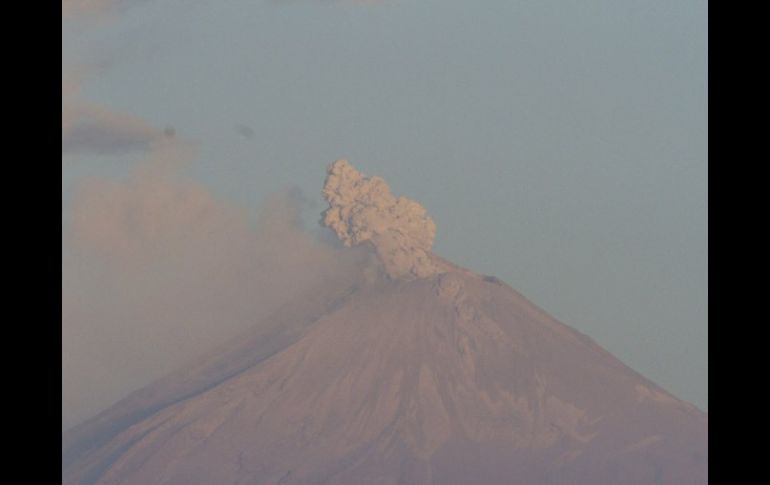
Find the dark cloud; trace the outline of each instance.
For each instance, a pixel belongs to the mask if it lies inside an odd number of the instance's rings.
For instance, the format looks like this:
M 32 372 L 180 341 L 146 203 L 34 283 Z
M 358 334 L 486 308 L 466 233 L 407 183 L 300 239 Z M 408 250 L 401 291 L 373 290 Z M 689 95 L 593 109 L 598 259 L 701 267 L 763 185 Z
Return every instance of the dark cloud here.
M 250 139 L 254 138 L 255 134 L 254 130 L 250 126 L 241 124 L 236 127 L 237 133 L 242 136 Z
M 97 63 L 75 64 L 63 57 L 62 70 L 62 155 L 118 155 L 131 152 L 151 150 L 156 142 L 164 137 L 173 137 L 173 135 L 151 126 L 145 121 L 132 115 L 115 112 L 109 108 L 98 103 L 84 99 L 80 96 L 80 85 L 84 78 L 108 67 L 109 63 L 106 59 Z M 62 0 L 62 26 L 64 30 L 66 21 L 75 21 L 69 27 L 81 32 L 83 25 L 78 24 L 80 20 L 88 21 L 105 17 L 141 2 L 140 0 Z
M 154 142 L 158 140 L 159 134 L 156 130 L 136 122 L 100 119 L 75 122 L 67 131 L 62 133 L 62 155 L 118 155 L 138 151 L 146 151 L 152 148 Z

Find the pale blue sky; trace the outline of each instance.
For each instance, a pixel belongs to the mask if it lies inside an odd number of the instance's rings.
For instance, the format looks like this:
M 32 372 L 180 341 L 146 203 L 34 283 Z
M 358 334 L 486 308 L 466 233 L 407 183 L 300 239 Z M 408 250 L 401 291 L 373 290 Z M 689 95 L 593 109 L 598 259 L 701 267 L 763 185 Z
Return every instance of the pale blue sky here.
M 383 0 L 377 1 L 159 0 L 136 2 L 105 23 L 64 30 L 64 64 L 91 66 L 81 85 L 81 96 L 118 112 L 140 117 L 156 127 L 173 126 L 178 136 L 198 144 L 199 154 L 191 169 L 195 177 L 219 195 L 256 209 L 266 196 L 286 186 L 297 185 L 318 205 L 307 217 L 311 224 L 323 207 L 320 190 L 328 163 L 344 157 L 365 173 L 384 177 L 395 193 L 421 201 L 438 226 L 434 252 L 475 271 L 500 277 L 561 321 L 591 336 L 623 361 L 681 398 L 707 409 L 707 2 L 690 0 L 539 0 L 535 1 Z M 125 173 L 142 154 L 63 156 L 64 217 L 73 182 L 85 175 Z

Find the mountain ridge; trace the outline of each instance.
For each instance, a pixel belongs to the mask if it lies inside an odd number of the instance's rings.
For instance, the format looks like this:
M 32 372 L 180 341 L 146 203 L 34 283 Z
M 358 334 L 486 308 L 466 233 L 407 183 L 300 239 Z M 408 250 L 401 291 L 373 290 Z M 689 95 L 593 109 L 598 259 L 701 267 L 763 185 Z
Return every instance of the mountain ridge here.
M 447 454 L 476 455 L 480 463 L 497 452 L 479 452 L 487 446 L 507 450 L 521 480 L 540 480 L 553 474 L 542 460 L 576 466 L 595 440 L 612 432 L 599 429 L 601 421 L 614 422 L 615 428 L 628 428 L 627 408 L 637 420 L 651 414 L 655 430 L 666 431 L 657 422 L 693 421 L 707 428 L 707 415 L 677 399 L 622 363 L 586 336 L 558 322 L 507 285 L 452 265 L 448 272 L 411 281 L 363 278 L 340 292 L 347 295 L 305 327 L 291 343 L 194 394 L 169 403 L 113 434 L 107 445 L 85 453 L 85 457 L 63 466 L 67 483 L 138 483 L 169 473 L 156 453 L 175 449 L 183 456 L 214 436 L 229 436 L 230 443 L 215 446 L 228 448 L 238 442 L 242 476 L 229 469 L 216 477 L 200 470 L 183 478 L 190 483 L 237 483 L 244 479 L 267 483 L 326 483 L 378 483 L 470 483 L 450 480 L 464 476 L 458 471 L 445 475 Z M 671 437 L 631 429 L 600 449 L 627 449 L 627 455 L 662 448 Z M 244 428 L 256 426 L 253 434 L 236 438 L 222 425 L 241 420 Z M 522 457 L 538 450 L 556 455 L 550 459 Z M 570 383 L 570 379 L 584 382 L 589 374 L 587 390 Z M 608 402 L 596 402 L 593 397 L 598 387 Z M 655 465 L 634 473 L 655 476 Z M 486 483 L 506 483 L 505 473 L 497 480 L 492 474 Z M 285 447 L 284 453 L 252 451 Z M 406 478 L 398 478 L 390 470 L 406 471 Z M 282 465 L 277 455 L 296 458 Z M 697 424 L 688 424 L 689 434 L 697 434 Z M 261 389 L 262 397 L 252 396 L 254 387 Z M 582 483 L 557 478 L 554 483 Z M 695 478 L 681 483 L 706 483 Z M 270 403 L 281 403 L 281 409 L 271 408 Z M 327 449 L 339 450 L 329 457 Z

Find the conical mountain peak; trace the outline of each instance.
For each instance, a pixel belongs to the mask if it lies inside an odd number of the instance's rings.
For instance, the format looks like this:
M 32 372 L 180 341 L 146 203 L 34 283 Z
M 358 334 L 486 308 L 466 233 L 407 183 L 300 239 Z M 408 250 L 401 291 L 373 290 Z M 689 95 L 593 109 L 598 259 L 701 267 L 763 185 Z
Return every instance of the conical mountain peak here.
M 562 324 L 498 279 L 464 270 L 430 253 L 435 227 L 417 202 L 398 202 L 379 178 L 366 178 L 342 160 L 331 166 L 324 191 L 331 206 L 323 218 L 347 245 L 371 244 L 389 277 L 366 277 L 371 264 L 362 261 L 359 273 L 330 280 L 278 311 L 265 331 L 248 334 L 193 365 L 131 395 L 97 417 L 66 434 L 63 461 L 64 484 L 353 484 L 513 484 L 594 485 L 707 484 L 707 416 L 632 370 L 586 336 Z

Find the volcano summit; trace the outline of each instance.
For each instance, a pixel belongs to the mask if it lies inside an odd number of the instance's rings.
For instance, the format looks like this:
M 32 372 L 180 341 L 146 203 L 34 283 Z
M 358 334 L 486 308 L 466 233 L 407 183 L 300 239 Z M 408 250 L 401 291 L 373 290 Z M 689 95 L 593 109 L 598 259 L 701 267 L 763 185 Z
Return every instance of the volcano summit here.
M 348 246 L 360 246 L 363 255 L 354 274 L 335 278 L 275 313 L 268 324 L 169 376 L 135 392 L 105 412 L 63 434 L 63 483 L 73 484 L 565 484 L 606 485 L 707 484 L 707 414 L 673 396 L 620 362 L 586 336 L 555 320 L 501 281 L 459 267 L 431 253 L 436 228 L 423 207 L 410 199 L 394 197 L 382 178 L 364 176 L 344 160 L 330 166 L 323 193 L 329 204 L 322 221 Z

